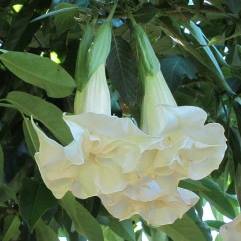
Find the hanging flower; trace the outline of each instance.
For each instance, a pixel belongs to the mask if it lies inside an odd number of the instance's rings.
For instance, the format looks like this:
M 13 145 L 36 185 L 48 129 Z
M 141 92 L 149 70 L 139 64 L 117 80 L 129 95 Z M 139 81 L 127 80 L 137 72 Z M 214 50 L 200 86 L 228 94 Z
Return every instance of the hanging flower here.
M 127 175 L 128 184 L 124 190 L 119 192 L 107 195 L 100 195 L 102 201 L 107 210 L 114 216 L 122 220 L 130 217 L 135 214 L 141 215 L 150 225 L 157 226 L 173 223 L 176 219 L 180 218 L 198 201 L 198 197 L 193 193 L 187 190 L 178 188 L 178 184 L 181 179 L 186 178 L 200 179 L 206 176 L 216 169 L 222 160 L 226 147 L 223 127 L 217 123 L 204 125 L 207 117 L 205 112 L 199 108 L 191 106 L 178 107 L 166 83 L 161 71 L 159 62 L 143 29 L 134 22 L 133 27 L 134 34 L 137 45 L 137 52 L 139 63 L 140 76 L 144 87 L 144 96 L 142 106 L 141 127 L 144 132 L 157 140 L 145 150 L 137 164 L 135 171 Z
M 86 198 L 102 194 L 109 194 L 123 190 L 128 184 L 126 174 L 133 171 L 136 167 L 137 163 L 146 147 L 155 141 L 137 128 L 133 122 L 127 118 L 119 118 L 111 115 L 111 108 L 110 95 L 106 79 L 105 70 L 105 62 L 110 49 L 111 39 L 111 24 L 108 22 L 101 26 L 97 33 L 96 37 L 88 53 L 88 57 L 89 65 L 87 70 L 89 74 L 89 80 L 82 91 L 77 91 L 75 102 L 75 115 L 65 115 L 64 119 L 71 131 L 74 141 L 66 146 L 62 146 L 55 141 L 49 138 L 33 123 L 40 142 L 39 152 L 35 156 L 39 169 L 45 183 L 57 198 L 62 198 L 67 191 L 71 191 L 77 198 Z
M 177 106 L 177 105 L 167 85 L 160 68 L 160 64 L 144 31 L 140 26 L 134 23 L 134 33 L 136 41 L 139 60 L 140 75 L 144 86 L 144 95 L 142 107 L 142 116 L 141 127 L 144 132 L 153 136 L 160 138 L 159 152 L 152 161 L 153 170 L 158 170 L 162 173 L 163 172 L 175 174 L 181 178 L 190 178 L 196 180 L 201 179 L 207 176 L 214 170 L 218 168 L 224 156 L 226 148 L 226 139 L 224 135 L 224 129 L 220 124 L 216 123 L 205 124 L 207 117 L 206 112 L 200 108 L 192 106 Z M 146 160 L 149 164 L 151 160 Z
M 241 215 L 238 215 L 233 221 L 222 226 L 220 230 L 220 234 L 223 239 L 223 241 L 240 241 L 241 233 Z

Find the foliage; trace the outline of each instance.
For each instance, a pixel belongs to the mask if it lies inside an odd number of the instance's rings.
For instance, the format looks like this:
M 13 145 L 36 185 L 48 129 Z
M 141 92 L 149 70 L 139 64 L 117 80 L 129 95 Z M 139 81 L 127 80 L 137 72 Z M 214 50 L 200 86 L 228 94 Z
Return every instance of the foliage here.
M 0 74 L 1 78 L 0 101 L 1 112 L 0 123 L 0 239 L 4 241 L 57 240 L 59 236 L 65 236 L 71 241 L 83 240 L 96 241 L 141 240 L 142 233 L 146 233 L 150 240 L 171 241 L 207 241 L 212 240 L 211 230 L 217 230 L 224 220 L 224 216 L 233 218 L 237 215 L 241 201 L 241 61 L 241 2 L 236 0 L 192 0 L 127 0 L 119 1 L 112 21 L 113 29 L 111 50 L 107 63 L 107 74 L 112 92 L 112 112 L 119 116 L 133 116 L 138 121 L 142 92 L 137 73 L 136 52 L 132 42 L 129 16 L 130 12 L 138 23 L 142 24 L 150 39 L 161 64 L 162 71 L 179 105 L 192 105 L 199 106 L 209 113 L 209 120 L 221 123 L 225 127 L 228 149 L 219 170 L 214 171 L 211 176 L 201 181 L 183 181 L 180 185 L 197 193 L 201 198 L 200 202 L 181 219 L 172 224 L 156 229 L 148 226 L 138 217 L 120 222 L 108 214 L 97 197 L 77 201 L 69 193 L 60 201 L 55 199 L 43 183 L 33 157 L 38 148 L 38 142 L 30 120 L 34 118 L 58 141 L 63 144 L 68 144 L 72 139 L 69 129 L 62 120 L 62 112 L 73 112 L 73 100 L 75 88 L 82 89 L 86 79 L 85 73 L 79 69 L 75 70 L 78 50 L 85 56 L 87 47 L 83 44 L 79 49 L 79 40 L 91 39 L 93 29 L 86 30 L 86 25 L 94 21 L 101 25 L 110 12 L 114 1 L 108 0 L 9 0 L 1 0 L 0 5 Z M 216 221 L 202 221 L 205 202 L 210 202 Z M 138 221 L 142 222 L 142 229 L 137 230 Z M 93 57 L 93 61 L 102 61 Z

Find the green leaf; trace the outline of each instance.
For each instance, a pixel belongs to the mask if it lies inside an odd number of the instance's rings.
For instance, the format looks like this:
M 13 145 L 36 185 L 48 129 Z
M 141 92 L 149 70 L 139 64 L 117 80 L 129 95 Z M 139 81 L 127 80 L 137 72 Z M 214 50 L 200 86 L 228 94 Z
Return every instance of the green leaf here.
M 19 217 L 17 216 L 7 216 L 9 217 L 5 218 L 5 225 L 3 225 L 8 227 L 5 227 L 5 232 L 2 241 L 9 241 L 16 240 L 20 234 L 20 232 L 19 228 L 21 223 Z
M 174 91 L 178 86 L 182 84 L 182 81 L 185 77 L 191 80 L 197 78 L 197 71 L 198 73 L 196 66 L 188 59 L 181 56 L 169 56 L 165 58 L 162 58 L 160 61 L 162 72 L 171 90 Z
M 238 203 L 235 197 L 232 196 L 228 194 L 223 191 L 222 190 L 219 185 L 209 178 L 205 178 L 205 179 L 199 181 L 187 180 L 181 181 L 181 182 L 180 186 L 184 188 L 188 189 L 196 193 L 204 198 L 212 205 L 221 213 L 226 216 L 230 218 L 234 218 L 237 214 L 236 208 L 238 207 Z
M 69 11 L 61 12 L 62 14 L 61 15 L 57 14 L 57 16 L 55 13 L 54 21 L 57 31 L 59 35 L 71 29 L 77 22 L 74 17 L 78 17 L 78 13 L 79 11 L 78 7 L 73 4 L 64 2 L 59 4 L 54 8 L 58 11 L 59 10 L 63 10 L 68 9 L 68 10 L 72 8 L 72 11 Z
M 110 218 L 110 220 L 109 227 L 117 234 L 121 237 L 125 239 L 127 241 L 135 241 L 135 234 L 133 228 L 133 226 L 131 220 L 126 220 L 120 221 L 114 218 Z
M 23 92 L 17 91 L 13 91 L 8 94 L 7 99 L 11 103 L 20 111 L 29 116 L 34 116 L 32 117 L 36 119 L 43 123 L 54 135 L 62 144 L 69 144 L 73 139 L 70 130 L 66 124 L 63 120 L 62 116 L 63 114 L 59 108 L 52 104 L 44 100 L 39 97 L 28 94 Z
M 233 92 L 230 87 L 226 81 L 222 71 L 214 55 L 211 50 L 207 45 L 208 45 L 208 43 L 205 36 L 202 31 L 194 22 L 190 21 L 190 23 L 188 27 L 190 31 L 193 36 L 202 47 L 202 48 L 205 54 L 206 52 L 207 61 L 206 66 L 218 77 L 217 80 L 219 80 L 220 85 L 227 91 L 230 93 L 234 93 Z
M 27 179 L 23 180 L 23 184 L 22 188 L 20 192 L 20 202 L 19 200 L 20 211 L 22 215 L 23 219 L 25 219 L 31 229 L 33 229 L 35 225 L 37 222 L 47 210 L 55 206 L 57 202 L 50 190 L 47 189 L 44 184 L 41 183 L 35 180 Z
M 50 226 L 44 223 L 45 222 L 41 219 L 40 218 L 35 227 L 35 229 L 37 241 L 59 241 L 58 236 Z
M 4 47 L 5 49 L 10 50 L 22 49 L 25 45 L 26 43 L 22 46 L 23 44 L 20 42 L 25 42 L 28 38 L 26 34 L 33 34 L 35 26 L 29 26 L 30 20 L 33 16 L 35 9 L 36 5 L 36 1 L 34 2 L 29 2 L 29 4 L 25 4 L 22 9 L 18 14 L 14 15 L 11 21 L 11 25 L 8 27 L 10 27 L 8 30 L 6 38 L 5 36 Z M 5 19 L 9 18 L 6 15 Z
M 119 236 L 108 227 L 103 227 L 104 241 L 124 241 L 123 237 L 121 237 Z
M 5 177 L 4 170 L 4 153 L 3 152 L 1 144 L 0 146 L 0 184 L 3 184 L 4 180 L 4 175 Z
M 122 99 L 126 102 L 131 106 L 137 105 L 141 98 L 140 89 L 141 85 L 139 84 L 138 77 L 137 65 L 129 43 L 122 38 L 114 35 L 112 40 L 111 51 L 107 63 L 107 70 L 110 78 L 114 86 L 118 91 Z
M 71 193 L 67 193 L 64 197 L 64 198 L 60 200 L 60 204 L 67 213 L 72 220 L 75 228 L 78 233 L 84 236 L 90 241 L 104 241 L 103 234 L 101 228 L 99 224 L 93 216 L 77 201 Z
M 154 5 L 147 3 L 145 4 L 143 4 L 141 8 L 136 12 L 135 12 L 134 16 L 136 21 L 140 23 L 147 23 L 153 19 L 158 13 L 159 12 L 157 8 L 154 7 Z
M 240 12 L 241 8 L 241 1 L 239 0 L 225 0 L 226 5 L 227 5 L 232 12 L 238 14 Z
M 16 200 L 16 195 L 14 191 L 10 186 L 5 184 L 1 184 L 0 187 L 0 202 L 1 204 L 7 201 L 13 199 L 11 200 Z
M 177 220 L 174 224 L 169 225 L 165 225 L 159 229 L 161 230 L 167 234 L 173 241 L 193 241 L 195 238 L 195 241 L 212 241 L 212 236 L 211 238 L 210 230 L 205 225 L 198 217 L 193 209 L 188 212 L 188 213 L 184 215 L 182 219 Z
M 211 228 L 217 230 L 215 231 L 219 231 L 220 227 L 224 225 L 225 223 L 226 222 L 215 220 L 208 220 L 204 222 L 208 224 L 207 225 Z
M 168 241 L 168 238 L 166 234 L 160 230 L 158 229 L 154 229 L 154 228 L 150 230 L 151 232 L 151 241 Z
M 54 16 L 60 15 L 61 18 L 61 15 L 66 13 L 75 12 L 79 9 L 77 6 L 70 6 L 72 7 L 67 7 L 63 8 L 48 12 L 49 13 L 40 16 L 33 19 L 32 20 L 31 22 L 35 22 L 38 21 Z
M 75 87 L 75 83 L 71 76 L 59 65 L 47 58 L 36 55 L 30 53 L 16 52 L 11 51 L 0 55 L 0 59 L 6 67 L 18 77 L 24 81 L 30 84 L 34 85 L 43 89 L 47 92 L 48 96 L 56 98 L 60 98 L 68 96 L 71 94 Z

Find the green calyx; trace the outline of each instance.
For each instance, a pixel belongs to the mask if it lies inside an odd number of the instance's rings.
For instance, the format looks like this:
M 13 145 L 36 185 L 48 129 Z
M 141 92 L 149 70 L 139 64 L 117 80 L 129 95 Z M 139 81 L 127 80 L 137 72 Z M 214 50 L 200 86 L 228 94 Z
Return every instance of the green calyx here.
M 139 66 L 140 74 L 146 76 L 146 75 L 151 76 L 155 76 L 158 71 L 160 71 L 160 64 L 158 58 L 157 58 L 149 40 L 148 37 L 142 27 L 138 24 L 132 18 L 133 30 L 133 34 L 135 39 Z

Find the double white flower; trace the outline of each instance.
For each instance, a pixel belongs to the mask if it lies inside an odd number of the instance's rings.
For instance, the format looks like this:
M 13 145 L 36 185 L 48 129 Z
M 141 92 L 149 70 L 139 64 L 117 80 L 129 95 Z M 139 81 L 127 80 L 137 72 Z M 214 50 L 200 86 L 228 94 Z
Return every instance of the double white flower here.
M 155 144 L 147 148 L 138 163 L 136 170 L 135 169 L 137 178 L 130 179 L 128 187 L 121 192 L 108 195 L 102 195 L 101 198 L 108 211 L 120 219 L 128 218 L 135 214 L 140 214 L 150 225 L 157 226 L 173 223 L 178 218 L 179 218 L 198 201 L 198 197 L 190 191 L 178 188 L 178 184 L 181 179 L 190 178 L 196 180 L 200 179 L 208 175 L 219 166 L 223 158 L 226 148 L 226 141 L 223 127 L 217 123 L 205 125 L 207 114 L 201 108 L 190 106 L 186 106 L 178 107 L 166 83 L 161 71 L 159 62 L 145 33 L 140 26 L 134 23 L 133 29 L 136 42 L 139 60 L 138 64 L 141 79 L 144 86 L 144 96 L 142 106 L 142 110 L 141 129 L 147 134 L 158 140 Z
M 110 95 L 105 74 L 105 60 L 96 66 L 83 90 L 76 95 L 75 108 L 78 114 L 72 115 L 64 115 L 64 119 L 70 129 L 73 136 L 73 142 L 66 146 L 61 145 L 49 138 L 34 124 L 40 141 L 39 151 L 35 156 L 40 172 L 45 183 L 57 198 L 62 198 L 67 191 L 71 191 L 77 198 L 85 198 L 98 195 L 109 212 L 114 216 L 120 219 L 125 219 L 139 213 L 149 224 L 156 226 L 173 223 L 176 219 L 182 217 L 184 213 L 198 201 L 198 197 L 190 191 L 178 188 L 179 181 L 184 178 L 201 179 L 217 168 L 223 157 L 226 147 L 223 127 L 218 124 L 205 124 L 206 114 L 202 109 L 190 106 L 178 107 L 162 75 L 159 62 L 155 55 L 147 37 L 141 27 L 134 23 L 134 32 L 137 44 L 141 77 L 144 85 L 145 93 L 143 101 L 141 131 L 129 118 L 119 118 L 111 115 Z M 109 22 L 101 31 L 100 36 L 105 36 L 105 47 L 108 56 L 111 40 L 111 27 Z M 94 42 L 91 48 L 98 46 Z
M 57 198 L 62 198 L 67 191 L 71 191 L 77 198 L 86 198 L 102 194 L 108 194 L 122 190 L 126 187 L 128 183 L 125 175 L 136 168 L 136 164 L 146 146 L 151 144 L 147 139 L 145 134 L 141 132 L 131 120 L 127 118 L 118 118 L 111 115 L 111 109 L 110 94 L 106 80 L 105 69 L 105 64 L 101 63 L 97 67 L 82 91 L 77 93 L 75 103 L 75 110 L 81 114 L 62 116 L 69 127 L 73 137 L 73 142 L 66 146 L 62 146 L 55 141 L 49 138 L 34 124 L 40 143 L 39 151 L 35 156 L 42 178 L 47 186 Z M 96 38 L 100 38 L 104 36 L 107 52 L 109 52 L 111 41 L 111 26 L 108 21 L 99 31 Z M 95 48 L 98 43 L 94 42 L 91 46 L 89 53 Z

